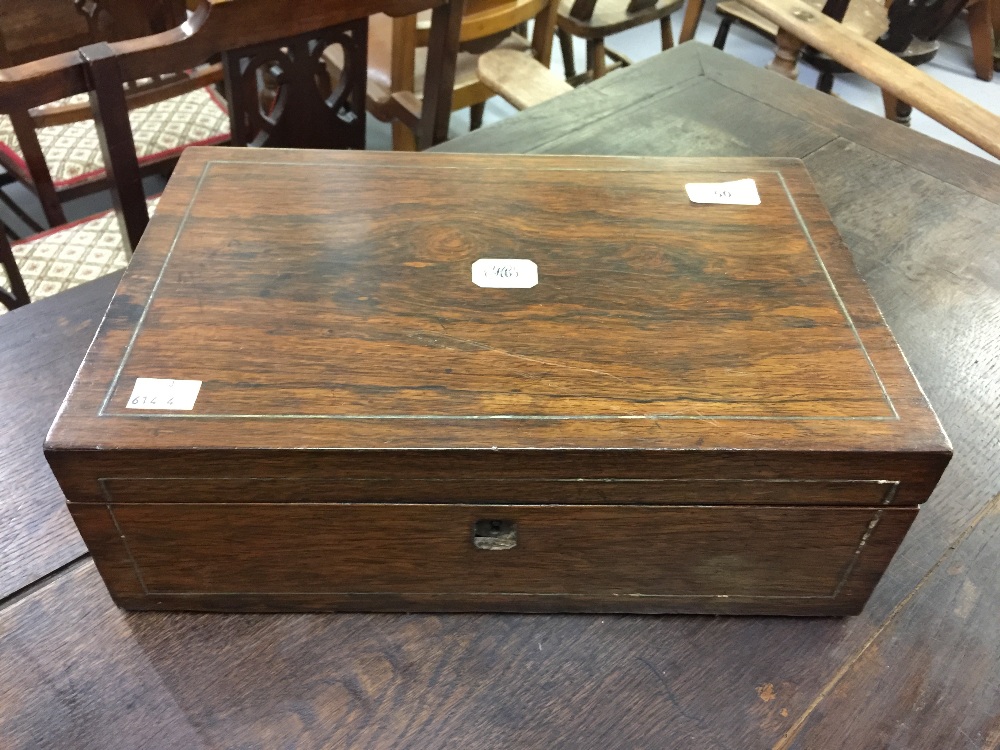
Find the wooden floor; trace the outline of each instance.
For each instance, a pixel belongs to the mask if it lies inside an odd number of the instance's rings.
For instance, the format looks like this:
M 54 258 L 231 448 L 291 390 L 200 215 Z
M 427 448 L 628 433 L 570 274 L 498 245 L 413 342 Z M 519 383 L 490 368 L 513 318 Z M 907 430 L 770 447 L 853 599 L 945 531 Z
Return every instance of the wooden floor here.
M 129 614 L 114 608 L 98 575 L 58 516 L 59 498 L 32 467 L 41 459 L 3 433 L 3 530 L 16 536 L 13 556 L 0 558 L 3 581 L 21 581 L 0 605 L 0 746 L 7 748 L 264 748 L 377 747 L 726 748 L 928 748 L 1000 748 L 1000 238 L 1000 168 L 697 45 L 688 45 L 446 146 L 455 151 L 663 155 L 794 156 L 802 159 L 954 446 L 954 459 L 861 616 L 843 619 L 612 616 L 262 615 Z M 112 278 L 2 316 L 2 409 L 41 434 L 54 412 L 55 382 L 68 382 L 114 284 Z M 17 406 L 37 391 L 37 413 Z

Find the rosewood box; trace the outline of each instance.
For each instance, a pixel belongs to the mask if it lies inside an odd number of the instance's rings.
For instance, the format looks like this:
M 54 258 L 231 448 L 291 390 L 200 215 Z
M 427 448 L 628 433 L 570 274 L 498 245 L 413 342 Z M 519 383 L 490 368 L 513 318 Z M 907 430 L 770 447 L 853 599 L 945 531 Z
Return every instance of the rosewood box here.
M 678 159 L 351 153 L 211 148 L 185 151 L 47 439 L 46 454 L 98 568 L 117 603 L 125 608 L 233 611 L 385 610 L 404 611 L 662 612 L 845 615 L 860 611 L 950 458 L 950 446 L 800 162 L 792 159 Z M 760 205 L 693 203 L 685 185 L 753 179 Z

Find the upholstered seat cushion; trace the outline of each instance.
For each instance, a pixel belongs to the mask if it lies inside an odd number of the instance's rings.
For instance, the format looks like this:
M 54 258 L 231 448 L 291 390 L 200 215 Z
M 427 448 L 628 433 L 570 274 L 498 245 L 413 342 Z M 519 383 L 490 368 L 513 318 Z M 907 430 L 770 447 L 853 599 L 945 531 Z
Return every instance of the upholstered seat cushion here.
M 131 111 L 130 117 L 139 163 L 158 160 L 191 145 L 213 145 L 229 140 L 229 117 L 224 103 L 209 86 Z M 90 119 L 69 124 L 39 128 L 36 133 L 56 189 L 103 175 L 104 163 L 94 122 Z M 0 114 L 0 149 L 9 165 L 27 180 L 28 170 L 9 117 Z M 88 95 L 83 94 L 61 101 L 68 103 L 86 102 Z
M 123 268 L 127 265 L 123 240 L 115 212 L 108 211 L 14 243 L 12 249 L 31 301 L 49 296 Z M 4 288 L 10 289 L 6 274 L 0 267 L 0 282 Z M 156 197 L 147 201 L 151 216 L 160 198 Z M 0 305 L 0 313 L 6 312 L 6 308 Z

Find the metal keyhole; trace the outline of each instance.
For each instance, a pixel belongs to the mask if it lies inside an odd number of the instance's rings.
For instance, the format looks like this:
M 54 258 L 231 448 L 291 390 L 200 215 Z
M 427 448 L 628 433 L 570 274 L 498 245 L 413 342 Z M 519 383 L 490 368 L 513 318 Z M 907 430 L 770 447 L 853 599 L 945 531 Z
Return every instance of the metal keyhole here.
M 493 551 L 513 549 L 517 544 L 517 535 L 516 524 L 511 521 L 487 519 L 475 521 L 473 539 L 474 546 L 480 549 Z

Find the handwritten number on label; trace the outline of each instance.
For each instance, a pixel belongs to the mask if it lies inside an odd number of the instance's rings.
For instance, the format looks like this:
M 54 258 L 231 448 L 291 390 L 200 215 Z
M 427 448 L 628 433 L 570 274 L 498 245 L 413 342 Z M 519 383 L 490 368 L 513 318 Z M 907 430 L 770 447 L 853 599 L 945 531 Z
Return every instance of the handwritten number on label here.
M 481 258 L 472 263 L 471 274 L 471 280 L 477 286 L 487 288 L 531 288 L 538 284 L 538 267 L 534 262 L 528 259 L 488 258 Z
M 517 278 L 519 275 L 518 271 L 514 268 L 510 266 L 493 266 L 492 273 L 496 278 Z
M 125 406 L 130 409 L 173 410 L 192 411 L 202 384 L 201 381 L 148 378 L 137 378 L 134 388 Z

